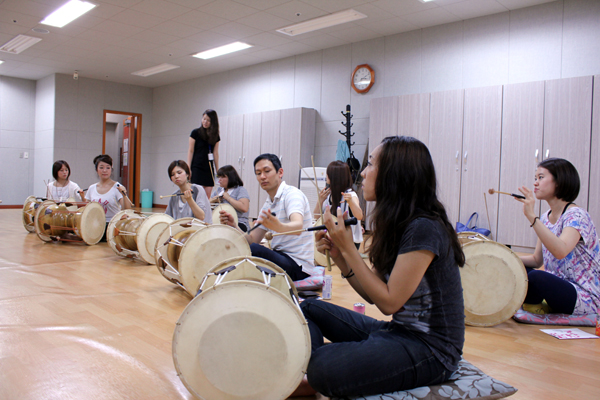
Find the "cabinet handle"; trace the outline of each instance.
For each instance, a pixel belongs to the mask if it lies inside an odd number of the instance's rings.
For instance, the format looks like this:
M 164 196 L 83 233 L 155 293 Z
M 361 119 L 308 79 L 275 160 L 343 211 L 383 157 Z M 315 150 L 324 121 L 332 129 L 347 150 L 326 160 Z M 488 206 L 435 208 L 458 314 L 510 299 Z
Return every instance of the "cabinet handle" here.
M 459 157 L 459 151 L 456 151 L 455 159 L 456 157 L 457 161 Z
M 464 157 L 465 163 L 467 160 L 468 152 L 466 151 L 465 150 Z
M 538 148 L 537 150 L 536 148 L 534 157 L 537 159 L 538 158 L 539 150 Z
M 546 154 L 545 158 L 548 158 L 549 156 L 549 149 L 546 150 Z

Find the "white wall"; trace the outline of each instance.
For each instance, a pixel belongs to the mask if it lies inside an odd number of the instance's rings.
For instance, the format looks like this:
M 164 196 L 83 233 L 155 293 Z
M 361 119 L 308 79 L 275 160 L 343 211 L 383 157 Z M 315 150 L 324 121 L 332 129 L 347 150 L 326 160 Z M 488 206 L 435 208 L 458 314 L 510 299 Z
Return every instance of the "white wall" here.
M 305 54 L 154 89 L 152 155 L 155 162 L 149 174 L 157 179 L 150 187 L 163 187 L 168 164 L 175 158 L 186 159 L 189 132 L 199 125 L 202 111 L 212 107 L 221 115 L 233 115 L 296 107 L 314 108 L 318 111 L 315 161 L 317 166 L 325 166 L 334 159 L 338 140 L 344 138 L 338 132 L 345 129 L 341 124 L 346 104 L 352 105 L 355 154 L 361 161 L 368 142 L 369 106 L 371 99 L 399 95 L 590 75 L 600 73 L 600 0 L 565 0 L 494 15 L 428 28 Z M 375 69 L 376 82 L 369 93 L 361 95 L 350 89 L 350 76 L 355 66 L 367 62 Z
M 54 159 L 65 159 L 70 164 L 72 172 L 71 179 L 84 189 L 98 180 L 93 163 L 93 158 L 102 153 L 102 143 L 104 110 L 118 111 L 142 114 L 142 149 L 141 188 L 150 178 L 147 173 L 152 162 L 148 155 L 150 147 L 152 132 L 152 89 L 143 87 L 83 78 L 74 81 L 71 75 L 56 74 L 56 90 L 55 101 L 56 105 L 54 143 Z M 118 179 L 118 174 L 115 174 L 114 179 Z
M 34 119 L 35 111 L 36 85 L 34 81 L 0 76 L 0 199 L 3 205 L 10 204 L 22 204 L 26 197 L 30 195 L 34 178 L 34 170 L 33 155 L 35 128 Z M 29 153 L 29 158 L 20 158 L 25 152 Z

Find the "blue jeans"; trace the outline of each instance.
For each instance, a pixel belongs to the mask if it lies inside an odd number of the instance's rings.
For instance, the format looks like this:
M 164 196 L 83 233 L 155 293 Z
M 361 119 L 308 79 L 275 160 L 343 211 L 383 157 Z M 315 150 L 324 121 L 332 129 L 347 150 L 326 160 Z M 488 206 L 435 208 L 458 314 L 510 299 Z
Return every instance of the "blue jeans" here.
M 434 355 L 427 345 L 414 334 L 397 323 L 377 320 L 327 302 L 310 299 L 300 304 L 308 323 L 311 337 L 312 352 L 307 373 L 309 383 L 318 392 L 330 397 L 337 397 L 381 394 L 441 383 L 447 380 L 451 374 Z M 323 336 L 333 343 L 324 345 Z
M 284 253 L 273 250 L 259 244 L 252 243 L 250 246 L 252 256 L 263 258 L 274 263 L 283 269 L 290 277 L 294 281 L 302 280 L 306 278 L 310 275 L 302 271 L 302 269 L 291 257 Z

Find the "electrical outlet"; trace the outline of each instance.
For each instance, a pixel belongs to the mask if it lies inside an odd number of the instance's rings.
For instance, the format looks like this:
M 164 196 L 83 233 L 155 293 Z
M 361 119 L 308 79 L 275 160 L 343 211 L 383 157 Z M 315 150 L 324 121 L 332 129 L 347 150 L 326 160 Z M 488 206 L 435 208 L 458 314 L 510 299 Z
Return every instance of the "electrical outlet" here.
M 23 158 L 26 159 L 30 158 L 29 157 L 29 153 L 28 152 L 24 152 L 23 154 Z

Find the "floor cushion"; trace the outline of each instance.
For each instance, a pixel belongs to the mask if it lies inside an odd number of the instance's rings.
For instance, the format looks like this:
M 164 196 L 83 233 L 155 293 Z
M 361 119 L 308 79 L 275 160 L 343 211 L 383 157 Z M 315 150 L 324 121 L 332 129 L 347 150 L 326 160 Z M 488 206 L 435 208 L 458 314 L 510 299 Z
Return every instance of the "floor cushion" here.
M 518 322 L 530 324 L 549 325 L 559 325 L 582 326 L 596 326 L 596 314 L 574 315 L 553 313 L 549 314 L 536 314 L 526 311 L 521 308 L 515 314 L 513 318 Z
M 315 266 L 315 271 L 314 275 L 312 275 L 302 280 L 294 281 L 294 285 L 295 285 L 298 291 L 319 290 L 322 288 L 324 283 L 325 269 L 324 267 Z
M 441 384 L 421 387 L 409 390 L 377 395 L 353 397 L 348 398 L 354 400 L 422 400 L 461 399 L 499 399 L 507 397 L 515 393 L 517 389 L 503 382 L 497 380 L 487 375 L 466 360 L 462 359 L 459 363 L 458 370 L 452 375 L 448 381 Z M 333 400 L 343 400 L 339 398 L 333 398 Z

